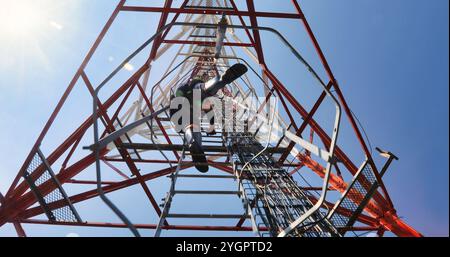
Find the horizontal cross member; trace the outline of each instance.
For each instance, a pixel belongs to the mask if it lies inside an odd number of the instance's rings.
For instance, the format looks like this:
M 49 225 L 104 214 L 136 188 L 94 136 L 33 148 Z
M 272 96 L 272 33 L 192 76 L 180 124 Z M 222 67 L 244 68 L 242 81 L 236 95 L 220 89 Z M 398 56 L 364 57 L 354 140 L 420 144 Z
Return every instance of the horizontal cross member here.
M 241 214 L 169 214 L 168 213 L 167 218 L 191 218 L 210 219 L 238 219 L 243 217 L 243 215 Z M 246 214 L 245 218 L 249 218 L 248 214 L 247 216 Z
M 120 146 L 125 149 L 148 150 L 152 150 L 171 151 L 175 150 L 176 151 L 182 151 L 184 147 L 184 145 L 168 144 L 156 144 L 134 143 L 124 143 Z M 214 152 L 227 153 L 227 147 L 223 146 L 209 146 L 207 145 L 202 147 L 205 152 Z M 283 148 L 276 148 L 270 147 L 266 150 L 270 153 L 281 154 L 287 149 Z
M 21 223 L 32 224 L 60 225 L 70 226 L 91 227 L 97 227 L 120 228 L 126 228 L 126 225 L 121 223 L 91 222 L 76 223 L 72 222 L 50 222 L 45 220 L 27 219 L 25 220 L 20 220 Z M 213 226 L 185 225 L 165 225 L 161 227 L 164 230 L 186 230 L 209 231 L 252 231 L 251 227 L 225 226 Z M 135 227 L 139 229 L 156 229 L 156 224 L 134 224 Z M 261 231 L 266 231 L 268 230 L 265 226 L 258 229 Z
M 237 10 L 217 10 L 205 9 L 203 10 L 199 9 L 177 8 L 150 7 L 136 6 L 125 6 L 121 8 L 121 11 L 147 12 L 164 12 L 178 14 L 199 14 L 216 15 L 239 16 L 252 16 L 270 18 L 278 18 L 299 19 L 303 19 L 302 15 L 294 13 L 284 13 L 262 12 L 236 11 Z
M 215 46 L 216 42 L 214 41 L 209 42 L 207 41 L 201 41 L 183 40 L 165 40 L 161 43 L 172 44 L 187 44 L 191 45 L 210 46 Z M 252 47 L 254 46 L 250 43 L 246 43 L 230 42 L 225 42 L 224 45 L 226 46 L 245 47 Z

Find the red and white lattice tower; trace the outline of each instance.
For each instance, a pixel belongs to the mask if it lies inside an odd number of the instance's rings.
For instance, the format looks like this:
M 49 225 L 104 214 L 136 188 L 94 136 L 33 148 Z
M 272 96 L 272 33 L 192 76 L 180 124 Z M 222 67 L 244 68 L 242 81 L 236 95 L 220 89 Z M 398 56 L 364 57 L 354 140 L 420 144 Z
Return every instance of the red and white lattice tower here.
M 164 1 L 163 5 L 133 5 L 121 0 L 75 74 L 7 192 L 0 195 L 0 226 L 12 222 L 19 236 L 26 236 L 23 224 L 82 226 L 131 230 L 134 234 L 163 235 L 183 235 L 181 231 L 209 233 L 213 235 L 302 236 L 350 236 L 372 230 L 381 236 L 388 230 L 398 236 L 422 236 L 398 217 L 382 178 L 392 161 L 398 158 L 391 153 L 377 149 L 381 156 L 373 156 L 297 0 L 285 1 L 291 8 L 286 12 L 259 11 L 258 0 L 202 0 Z M 231 132 L 224 130 L 233 120 L 224 119 L 214 136 L 204 135 L 204 146 L 210 168 L 208 173 L 202 174 L 197 172 L 179 134 L 174 131 L 166 109 L 172 92 L 183 82 L 194 77 L 213 78 L 235 63 L 243 63 L 250 68 L 247 74 L 218 93 L 221 100 L 232 104 L 233 108 L 247 108 L 245 97 L 258 95 L 257 113 L 269 118 L 278 127 L 263 125 L 255 131 Z M 118 67 L 100 79 L 93 79 L 104 73 L 99 62 L 92 62 L 108 33 L 124 17 L 138 14 L 158 15 L 159 22 L 151 35 L 128 55 Z M 72 131 L 55 132 L 58 122 L 81 121 Z M 288 27 L 300 35 L 291 42 L 282 32 Z M 277 111 L 269 104 L 274 96 L 277 100 Z M 130 62 L 137 66 L 130 75 Z M 71 115 L 64 113 L 70 102 Z M 91 136 L 97 130 L 98 141 Z M 345 134 L 339 133 L 343 128 L 348 130 Z M 351 154 L 344 151 L 352 146 Z

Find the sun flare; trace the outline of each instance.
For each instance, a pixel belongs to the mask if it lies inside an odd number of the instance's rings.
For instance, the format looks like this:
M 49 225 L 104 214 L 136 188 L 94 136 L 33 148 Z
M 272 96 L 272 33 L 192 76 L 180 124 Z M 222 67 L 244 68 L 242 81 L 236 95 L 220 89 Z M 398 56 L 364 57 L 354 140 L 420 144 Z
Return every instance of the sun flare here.
M 0 27 L 1 37 L 6 37 L 12 40 L 19 38 L 30 39 L 34 37 L 45 28 L 48 23 L 46 15 L 42 6 L 37 5 L 39 1 L 17 0 L 13 1 L 4 1 L 0 10 Z
M 22 69 L 22 74 L 29 67 L 36 65 L 43 67 L 47 72 L 51 68 L 48 59 L 49 46 L 63 34 L 59 33 L 66 28 L 67 15 L 61 11 L 68 6 L 69 1 L 51 0 L 0 0 L 0 57 L 1 55 L 0 66 L 0 70 L 11 70 Z

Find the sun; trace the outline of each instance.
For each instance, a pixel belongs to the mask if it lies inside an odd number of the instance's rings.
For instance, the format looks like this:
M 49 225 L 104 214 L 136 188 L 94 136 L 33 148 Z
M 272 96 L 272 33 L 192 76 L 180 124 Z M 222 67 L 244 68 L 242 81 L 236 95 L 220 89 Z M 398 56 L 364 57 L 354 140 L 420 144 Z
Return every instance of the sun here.
M 20 75 L 27 73 L 27 67 L 37 66 L 42 67 L 46 71 L 52 70 L 48 59 L 49 45 L 56 40 L 64 28 L 63 24 L 66 22 L 65 15 L 62 11 L 67 5 L 68 0 L 63 1 L 59 0 L 0 0 L 0 55 L 2 58 L 0 61 L 0 71 L 12 71 Z
M 11 1 L 2 1 L 2 6 L 0 9 L 0 34 L 3 39 L 16 40 L 19 38 L 26 39 L 31 39 L 44 30 L 48 24 L 48 18 L 43 7 L 39 5 L 40 1 L 32 0 L 13 0 Z

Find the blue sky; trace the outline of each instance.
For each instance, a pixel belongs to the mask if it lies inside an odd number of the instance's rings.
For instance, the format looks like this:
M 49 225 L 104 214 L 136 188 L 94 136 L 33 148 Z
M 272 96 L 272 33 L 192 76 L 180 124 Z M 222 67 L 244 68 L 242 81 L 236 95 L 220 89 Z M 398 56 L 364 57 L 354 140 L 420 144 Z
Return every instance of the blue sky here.
M 448 235 L 449 203 L 449 158 L 449 114 L 449 72 L 448 1 L 442 0 L 421 1 L 417 0 L 369 1 L 304 0 L 300 3 L 335 74 L 350 106 L 357 115 L 369 136 L 372 145 L 394 152 L 399 158 L 385 176 L 385 181 L 398 212 L 407 222 L 425 235 Z M 92 1 L 82 0 L 41 0 L 38 8 L 45 20 L 37 19 L 38 24 L 23 26 L 31 31 L 28 35 L 15 35 L 2 21 L 0 39 L 0 118 L 2 122 L 0 132 L 3 138 L 0 150 L 0 192 L 5 193 L 53 108 L 105 22 L 114 8 L 117 1 L 103 0 Z M 158 18 L 137 14 L 124 17 L 120 24 L 116 24 L 87 73 L 97 82 L 133 49 L 153 33 Z M 265 47 L 268 64 L 287 81 L 296 81 L 295 73 L 285 63 L 283 50 L 277 49 L 273 40 L 268 39 Z M 281 26 L 280 31 L 316 65 L 309 43 L 302 34 L 304 29 L 294 21 Z M 69 116 L 67 128 L 77 124 L 75 115 L 78 111 L 88 113 L 90 106 L 78 107 L 75 100 L 67 109 Z M 261 10 L 283 11 L 287 8 L 278 1 L 262 1 Z M 65 236 L 67 229 L 49 228 L 45 235 Z M 343 132 L 343 142 L 349 142 L 349 152 L 356 151 L 356 141 L 346 140 L 352 136 Z M 37 226 L 25 225 L 25 229 L 32 235 L 43 235 Z M 0 228 L 0 236 L 16 235 L 11 226 Z M 94 235 L 98 233 L 87 229 L 72 230 L 81 235 Z M 128 235 L 127 231 L 103 230 L 114 235 Z M 273 26 L 277 23 L 261 21 L 262 25 Z M 61 132 L 54 138 L 55 143 L 64 136 Z M 137 218 L 142 218 L 140 213 L 132 213 Z M 28 4 L 36 1 L 16 1 Z M 10 18 L 5 21 L 10 24 L 15 18 Z M 2 5 L 11 1 L 1 0 Z M 115 52 L 113 60 L 107 60 Z M 103 66 L 97 70 L 94 64 Z M 299 94 L 293 87 L 288 89 Z

